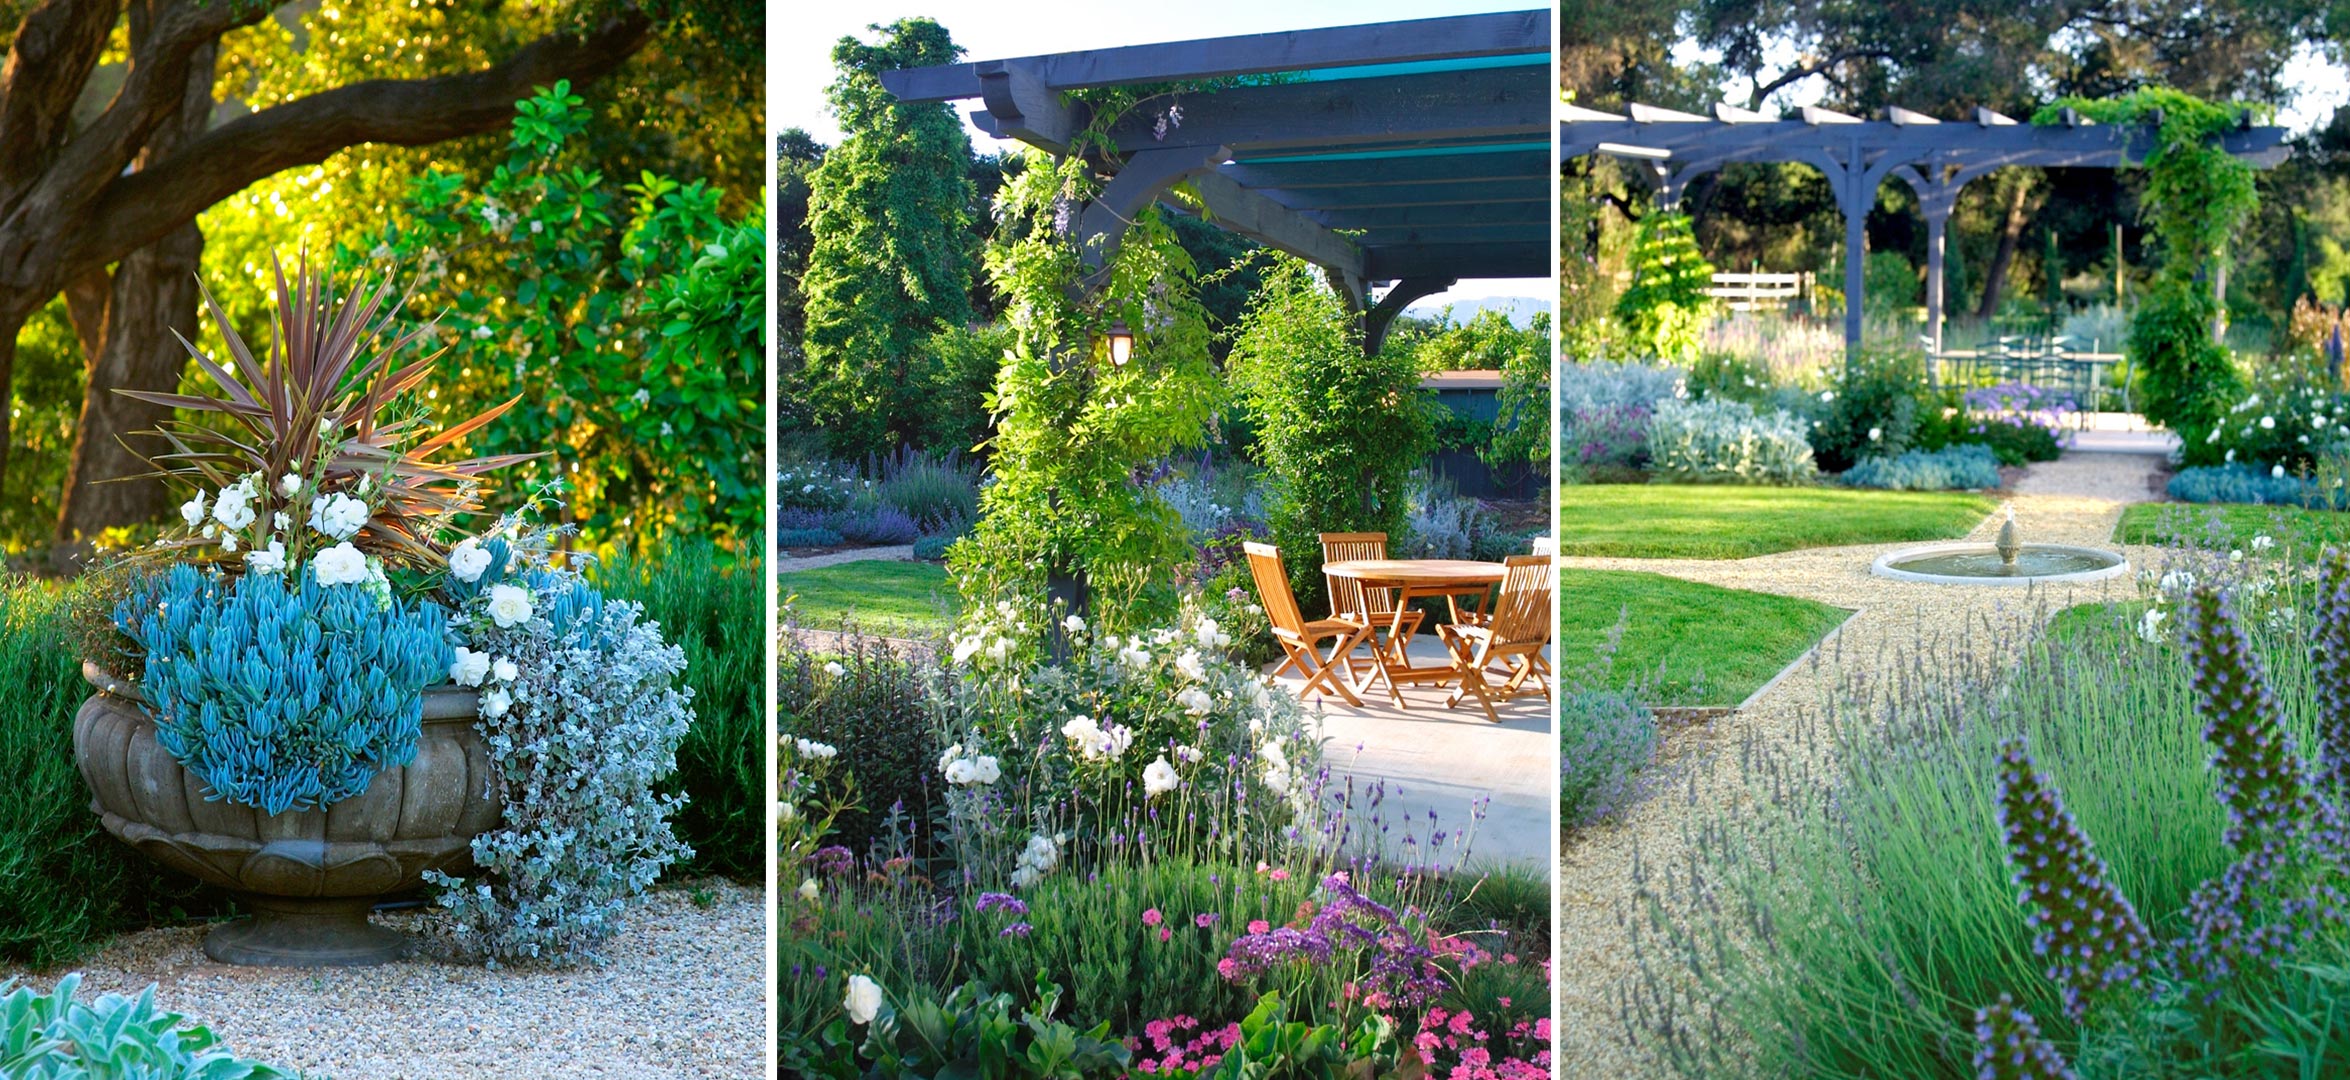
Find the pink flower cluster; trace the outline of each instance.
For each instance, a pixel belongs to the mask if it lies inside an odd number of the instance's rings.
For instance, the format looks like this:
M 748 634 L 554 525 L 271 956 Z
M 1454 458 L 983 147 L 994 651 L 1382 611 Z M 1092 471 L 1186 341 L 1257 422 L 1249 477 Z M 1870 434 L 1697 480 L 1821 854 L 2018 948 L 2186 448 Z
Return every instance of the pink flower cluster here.
M 1547 1047 L 1551 1040 L 1550 1020 L 1546 1017 L 1514 1024 L 1499 1042 L 1504 1052 L 1497 1055 L 1491 1031 L 1479 1028 L 1471 1010 L 1451 1012 L 1439 1006 L 1430 1008 L 1423 1016 L 1412 1044 L 1422 1063 L 1429 1067 L 1429 1076 L 1455 1080 L 1546 1080 L 1550 1075 L 1550 1050 L 1541 1048 L 1524 1057 L 1512 1056 L 1507 1049 L 1532 1043 Z M 1454 1062 L 1448 1071 L 1439 1064 L 1443 1059 Z
M 1219 1064 L 1221 1057 L 1239 1041 L 1240 1029 L 1238 1023 L 1229 1023 L 1220 1028 L 1204 1029 L 1198 1020 L 1187 1015 L 1151 1021 L 1145 1025 L 1143 1038 L 1128 1040 L 1128 1045 L 1136 1054 L 1135 1070 L 1143 1075 L 1179 1071 L 1205 1072 Z

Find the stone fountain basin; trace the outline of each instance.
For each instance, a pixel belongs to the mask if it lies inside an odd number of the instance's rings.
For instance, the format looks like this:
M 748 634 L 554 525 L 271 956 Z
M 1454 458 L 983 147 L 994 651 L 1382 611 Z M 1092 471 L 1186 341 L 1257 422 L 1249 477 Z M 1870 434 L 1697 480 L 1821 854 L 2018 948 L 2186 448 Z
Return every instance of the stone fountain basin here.
M 1896 580 L 1936 584 L 1983 586 L 2019 586 L 2097 582 L 2129 573 L 2129 561 L 2117 552 L 2076 545 L 2037 543 L 2023 544 L 2019 552 L 2017 573 L 2002 573 L 1999 552 L 1994 544 L 1977 542 L 1951 542 L 1900 549 L 1879 557 L 1870 568 L 1874 575 Z M 2080 568 L 2033 572 L 2030 568 L 2033 563 Z M 1931 568 L 1905 568 L 1923 561 L 1931 561 Z

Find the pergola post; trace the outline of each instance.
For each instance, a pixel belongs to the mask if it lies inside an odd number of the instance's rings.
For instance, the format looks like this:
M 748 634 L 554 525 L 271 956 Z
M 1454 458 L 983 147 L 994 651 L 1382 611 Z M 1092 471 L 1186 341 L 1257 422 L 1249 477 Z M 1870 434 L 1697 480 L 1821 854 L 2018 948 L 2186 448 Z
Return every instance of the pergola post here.
M 1454 285 L 1458 279 L 1451 277 L 1411 276 L 1398 280 L 1375 305 L 1362 312 L 1363 334 L 1363 352 L 1366 357 L 1376 355 L 1382 347 L 1394 319 L 1410 304 L 1425 297 L 1440 294 Z

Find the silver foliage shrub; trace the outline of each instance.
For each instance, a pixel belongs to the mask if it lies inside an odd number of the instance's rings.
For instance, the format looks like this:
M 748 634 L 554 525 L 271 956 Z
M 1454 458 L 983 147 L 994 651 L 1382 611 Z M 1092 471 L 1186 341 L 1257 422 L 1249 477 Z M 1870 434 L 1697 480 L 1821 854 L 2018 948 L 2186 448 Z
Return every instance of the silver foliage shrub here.
M 1722 398 L 1697 402 L 1670 400 L 1660 402 L 1648 425 L 1651 468 L 1659 479 L 1683 482 L 1795 485 L 1812 482 L 1819 475 L 1803 420 L 1781 409 L 1762 414 L 1745 404 Z
M 1675 367 L 1630 362 L 1594 361 L 1585 363 L 1564 363 L 1557 366 L 1559 408 L 1562 416 L 1572 417 L 1581 411 L 1598 411 L 1633 408 L 1651 409 L 1661 402 L 1683 396 L 1687 375 Z
M 512 707 L 502 717 L 479 720 L 500 776 L 505 803 L 501 825 L 472 842 L 481 875 L 467 882 L 436 873 L 449 936 L 460 951 L 495 963 L 528 960 L 557 965 L 600 959 L 596 948 L 617 930 L 616 917 L 672 863 L 693 854 L 673 833 L 670 818 L 686 802 L 683 796 L 656 793 L 655 786 L 676 770 L 676 749 L 691 724 L 691 688 L 678 685 L 686 664 L 683 649 L 663 643 L 657 623 L 644 622 L 639 604 L 616 601 L 576 606 L 568 619 L 561 601 L 540 604 L 542 614 L 507 630 L 480 624 L 477 641 L 488 651 L 514 660 L 521 674 L 511 683 Z M 588 592 L 576 579 L 558 579 L 553 591 Z
M 1474 499 L 1460 497 L 1454 485 L 1445 478 L 1424 470 L 1415 475 L 1407 512 L 1408 534 L 1390 553 L 1395 557 L 1441 559 L 1467 559 L 1473 557 L 1475 536 L 1481 531 L 1481 510 Z

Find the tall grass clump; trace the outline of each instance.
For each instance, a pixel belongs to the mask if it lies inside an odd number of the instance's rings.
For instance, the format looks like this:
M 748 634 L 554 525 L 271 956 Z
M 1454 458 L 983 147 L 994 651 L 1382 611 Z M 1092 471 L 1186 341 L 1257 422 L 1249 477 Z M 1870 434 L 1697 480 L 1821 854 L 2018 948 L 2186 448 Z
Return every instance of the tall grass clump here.
M 0 960 L 39 968 L 69 963 L 95 949 L 112 933 L 144 925 L 153 917 L 176 909 L 209 912 L 220 902 L 189 879 L 164 871 L 105 833 L 89 807 L 91 798 L 74 762 L 71 733 L 76 711 L 91 691 L 80 675 L 81 649 L 70 622 L 79 586 L 12 580 L 0 582 L 0 746 L 0 773 L 9 781 L 0 787 Z
M 608 597 L 643 604 L 646 618 L 659 624 L 666 639 L 684 649 L 687 661 L 684 679 L 693 690 L 694 723 L 677 749 L 678 772 L 672 782 L 690 798 L 673 822 L 677 833 L 696 853 L 683 867 L 690 873 L 723 875 L 743 881 L 764 873 L 765 782 L 763 685 L 764 641 L 763 579 L 758 565 L 728 566 L 707 540 L 681 539 L 660 551 L 626 555 L 598 564 L 591 576 Z
M 1999 809 L 2016 739 L 2028 746 L 2036 784 L 2062 793 L 2061 809 L 2103 862 L 2103 881 L 2132 903 L 2157 942 L 2188 932 L 2192 896 L 2230 866 L 2230 814 L 2219 798 L 2196 676 L 2174 620 L 2147 617 L 2142 605 L 2118 605 L 2101 617 L 2067 619 L 2067 633 L 2036 635 L 2006 624 L 1947 639 L 1923 639 L 1835 697 L 1782 748 L 1749 743 L 1715 767 L 1740 769 L 1756 797 L 1754 806 L 1696 830 L 1686 862 L 1648 876 L 1631 943 L 1645 974 L 1621 1004 L 1628 1032 L 1686 1076 L 1977 1077 L 1978 1020 L 1996 1033 L 2012 1029 L 2016 1010 L 2037 1024 L 2040 1037 L 2093 1076 L 2147 1076 L 2144 1057 L 2116 1052 L 2111 1025 L 2083 1028 L 2041 949 Z M 2315 746 L 2320 681 L 2307 649 L 2312 587 L 2306 566 L 2270 557 L 2242 561 L 2181 551 L 2147 586 L 2165 594 L 2215 585 L 2260 602 L 2239 624 L 2266 672 L 2278 728 L 2300 747 Z M 2144 996 L 2138 1027 L 2181 1020 Z

